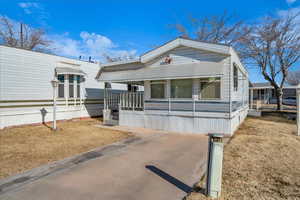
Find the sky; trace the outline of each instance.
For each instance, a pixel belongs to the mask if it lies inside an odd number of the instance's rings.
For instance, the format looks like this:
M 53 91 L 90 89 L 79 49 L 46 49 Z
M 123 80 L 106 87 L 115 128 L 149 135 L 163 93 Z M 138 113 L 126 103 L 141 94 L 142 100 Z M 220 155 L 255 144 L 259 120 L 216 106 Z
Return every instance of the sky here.
M 0 15 L 5 16 L 16 22 L 22 22 L 37 28 L 43 27 L 47 33 L 46 38 L 52 41 L 51 47 L 54 53 L 60 55 L 68 57 L 77 58 L 80 54 L 87 59 L 88 55 L 103 62 L 103 54 L 113 57 L 136 57 L 153 48 L 175 38 L 179 35 L 172 26 L 177 23 L 187 23 L 190 16 L 196 17 L 202 17 L 221 14 L 225 11 L 235 16 L 240 19 L 250 23 L 269 14 L 276 15 L 293 11 L 300 11 L 300 0 L 254 0 L 250 1 L 228 0 L 211 1 L 191 0 L 113 0 L 43 0 L 39 1 L 29 0 L 0 0 Z M 254 82 L 264 82 L 263 77 L 253 67 L 249 67 L 250 80 Z

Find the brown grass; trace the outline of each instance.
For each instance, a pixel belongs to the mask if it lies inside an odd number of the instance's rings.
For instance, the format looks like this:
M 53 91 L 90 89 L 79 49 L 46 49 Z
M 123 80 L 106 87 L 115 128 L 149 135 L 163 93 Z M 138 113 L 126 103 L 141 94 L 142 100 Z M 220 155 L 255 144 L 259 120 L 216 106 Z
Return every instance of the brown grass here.
M 248 118 L 244 124 L 240 128 L 230 142 L 225 148 L 224 153 L 223 180 L 222 187 L 222 196 L 220 199 L 228 200 L 253 199 L 300 199 L 300 137 L 295 136 L 296 127 L 295 123 L 278 117 L 267 116 L 262 118 Z M 187 197 L 188 200 L 195 200 L 208 199 L 202 194 L 194 192 Z M 203 180 L 198 186 L 204 186 Z
M 53 132 L 48 126 L 43 125 L 14 127 L 0 130 L 0 179 L 47 163 L 55 161 L 80 153 L 90 150 L 97 147 L 112 143 L 130 136 L 130 134 L 128 133 L 112 130 L 100 128 L 95 126 L 96 124 L 100 124 L 100 121 L 96 119 L 88 119 L 84 120 L 81 120 L 58 122 L 59 131 Z

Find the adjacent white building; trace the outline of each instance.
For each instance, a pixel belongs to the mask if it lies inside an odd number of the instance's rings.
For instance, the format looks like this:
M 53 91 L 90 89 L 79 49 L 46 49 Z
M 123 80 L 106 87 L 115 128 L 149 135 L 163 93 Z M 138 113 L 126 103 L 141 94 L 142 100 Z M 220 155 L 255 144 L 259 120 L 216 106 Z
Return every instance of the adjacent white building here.
M 99 69 L 99 64 L 93 63 L 52 55 L 4 46 L 0 46 L 0 128 L 16 125 L 46 122 L 52 120 L 53 89 L 50 82 L 55 76 L 59 79 L 58 96 L 57 120 L 85 117 L 96 116 L 102 115 L 103 103 L 103 93 L 104 83 L 100 84 L 94 79 Z M 112 85 L 117 90 L 122 89 L 122 86 Z M 127 88 L 123 86 L 123 89 Z
M 125 61 L 103 64 L 96 77 L 101 82 L 140 86 L 144 87 L 144 93 L 132 90 L 119 96 L 110 95 L 110 89 L 106 91 L 105 106 L 106 110 L 119 108 L 119 124 L 129 126 L 141 127 L 171 131 L 203 134 L 212 133 L 216 133 L 232 135 L 237 128 L 243 121 L 247 115 L 248 111 L 248 96 L 249 86 L 248 74 L 235 51 L 232 47 L 225 45 L 206 43 L 182 38 L 178 38 L 144 54 L 137 59 L 132 61 Z

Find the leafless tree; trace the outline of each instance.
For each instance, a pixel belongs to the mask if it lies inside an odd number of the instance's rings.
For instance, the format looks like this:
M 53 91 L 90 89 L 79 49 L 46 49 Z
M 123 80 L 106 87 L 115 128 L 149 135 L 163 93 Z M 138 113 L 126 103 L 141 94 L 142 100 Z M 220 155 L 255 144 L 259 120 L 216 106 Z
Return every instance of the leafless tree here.
M 295 86 L 300 84 L 300 71 L 289 71 L 287 78 L 287 80 L 288 84 L 293 85 Z
M 280 110 L 282 106 L 283 87 L 287 78 L 289 68 L 299 60 L 300 56 L 300 37 L 299 26 L 297 23 L 296 18 L 298 15 L 293 16 L 275 17 L 267 17 L 255 25 L 253 27 L 251 34 L 239 40 L 239 52 L 242 58 L 260 70 L 265 80 L 267 80 L 274 87 L 277 100 L 277 110 Z
M 26 24 L 14 22 L 6 17 L 0 16 L 0 42 L 3 44 L 8 46 L 21 48 L 31 50 L 42 51 L 46 50 L 50 43 L 50 41 L 46 40 L 45 37 L 45 32 L 43 29 L 39 29 L 33 28 Z
M 243 37 L 247 36 L 251 31 L 250 27 L 246 25 L 243 21 L 239 20 L 240 21 L 233 21 L 236 19 L 233 15 L 229 15 L 226 11 L 222 15 L 199 18 L 190 17 L 189 24 L 193 27 L 191 32 L 189 32 L 186 25 L 181 24 L 177 23 L 178 24 L 173 25 L 183 38 L 192 38 L 201 41 L 226 44 L 235 46 L 236 43 Z

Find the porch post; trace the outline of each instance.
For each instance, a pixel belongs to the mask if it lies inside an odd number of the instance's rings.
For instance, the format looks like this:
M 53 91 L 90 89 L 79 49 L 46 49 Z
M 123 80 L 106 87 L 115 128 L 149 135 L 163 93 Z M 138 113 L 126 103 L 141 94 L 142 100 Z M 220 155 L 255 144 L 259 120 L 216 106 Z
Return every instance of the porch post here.
M 300 83 L 297 88 L 297 93 L 296 91 L 297 95 L 297 136 L 300 136 Z
M 250 88 L 250 109 L 253 109 L 253 90 L 254 89 Z

